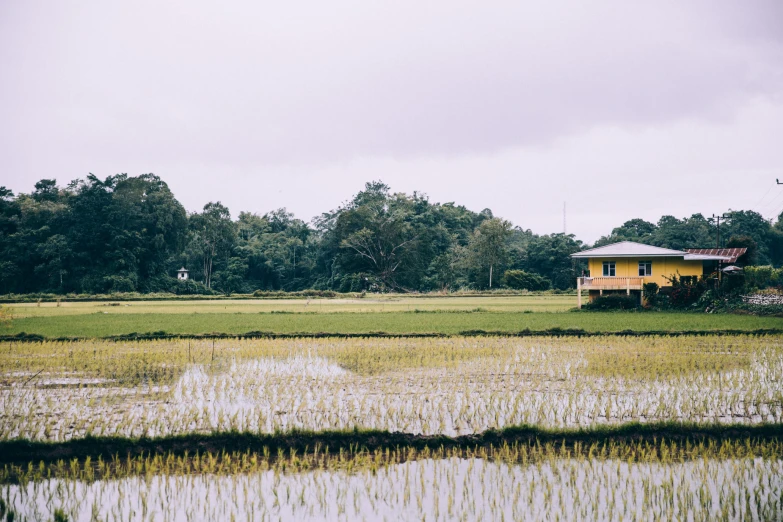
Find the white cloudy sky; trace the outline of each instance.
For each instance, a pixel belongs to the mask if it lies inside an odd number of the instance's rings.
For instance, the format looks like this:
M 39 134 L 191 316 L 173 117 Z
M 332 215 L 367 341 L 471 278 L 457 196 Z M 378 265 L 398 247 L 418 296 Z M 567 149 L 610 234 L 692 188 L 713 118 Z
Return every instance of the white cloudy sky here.
M 100 175 L 153 172 L 164 178 L 189 211 L 220 199 L 233 211 L 265 212 L 283 206 L 306 220 L 345 201 L 369 180 L 382 179 L 396 191 L 428 193 L 432 201 L 455 201 L 477 211 L 487 207 L 518 225 L 542 233 L 562 231 L 562 202 L 567 201 L 569 231 L 590 242 L 627 219 L 754 209 L 771 218 L 783 210 L 783 188 L 774 181 L 783 177 L 783 1 L 532 2 L 400 1 L 207 2 L 203 0 L 111 2 L 103 0 L 4 0 L 0 2 L 0 185 L 28 193 L 37 179 L 55 177 L 62 184 L 91 172 Z

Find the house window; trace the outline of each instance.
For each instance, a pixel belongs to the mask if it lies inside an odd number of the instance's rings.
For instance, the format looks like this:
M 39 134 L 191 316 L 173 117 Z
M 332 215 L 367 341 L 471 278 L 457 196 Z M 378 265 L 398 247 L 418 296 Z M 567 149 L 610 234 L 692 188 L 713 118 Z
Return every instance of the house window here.
M 643 277 L 652 275 L 652 265 L 651 261 L 639 261 L 638 266 L 638 275 Z
M 616 277 L 616 265 L 614 261 L 610 261 L 608 262 L 603 262 L 603 277 Z

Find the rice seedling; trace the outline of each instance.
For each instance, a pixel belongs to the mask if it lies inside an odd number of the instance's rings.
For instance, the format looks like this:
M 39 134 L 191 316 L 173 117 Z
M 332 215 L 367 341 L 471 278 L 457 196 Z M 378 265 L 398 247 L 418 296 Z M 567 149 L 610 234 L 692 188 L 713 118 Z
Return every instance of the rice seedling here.
M 5 464 L 0 470 L 0 484 L 23 484 L 54 479 L 80 480 L 88 482 L 99 480 L 114 480 L 143 475 L 238 474 L 272 470 L 279 473 L 318 470 L 368 470 L 372 471 L 411 461 L 431 459 L 477 459 L 514 464 L 551 463 L 561 459 L 592 460 L 617 460 L 628 464 L 643 463 L 673 464 L 703 459 L 734 460 L 751 459 L 778 460 L 783 458 L 783 443 L 780 439 L 762 440 L 749 437 L 724 440 L 691 440 L 681 441 L 662 437 L 654 440 L 614 440 L 565 443 L 565 440 L 541 440 L 470 446 L 442 446 L 417 448 L 413 446 L 387 446 L 369 450 L 358 445 L 334 448 L 317 444 L 300 452 L 295 449 L 271 451 L 267 445 L 260 451 L 230 451 L 182 453 L 165 452 L 123 457 L 115 454 L 108 458 L 60 459 L 56 461 L 21 464 Z
M 315 451 L 305 455 L 285 455 L 273 460 L 245 454 L 195 455 L 184 459 L 170 456 L 126 462 L 92 464 L 90 469 L 111 469 L 97 479 L 84 467 L 59 464 L 60 471 L 31 480 L 0 485 L 0 498 L 25 520 L 50 520 L 58 510 L 71 520 L 275 519 L 279 520 L 350 519 L 396 520 L 403 519 L 489 519 L 493 520 L 600 519 L 778 520 L 783 514 L 783 466 L 779 446 L 764 449 L 737 443 L 690 450 L 691 459 L 677 446 L 654 449 L 634 447 L 584 448 L 572 454 L 555 446 L 484 448 L 474 451 L 406 450 L 326 456 Z M 752 456 L 770 450 L 778 456 Z
M 86 435 L 152 436 L 229 431 L 271 433 L 293 429 L 318 430 L 364 428 L 423 434 L 459 435 L 522 424 L 558 427 L 657 421 L 734 422 L 754 423 L 783 421 L 783 339 L 779 336 L 710 336 L 705 337 L 471 338 L 184 340 L 129 342 L 85 341 L 74 342 L 0 343 L 0 439 L 65 440 Z

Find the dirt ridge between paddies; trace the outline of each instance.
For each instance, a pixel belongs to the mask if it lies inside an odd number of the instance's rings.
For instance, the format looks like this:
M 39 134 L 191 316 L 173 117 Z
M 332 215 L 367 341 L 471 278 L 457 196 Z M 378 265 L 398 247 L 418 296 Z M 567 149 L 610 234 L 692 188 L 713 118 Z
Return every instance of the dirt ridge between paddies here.
M 281 433 L 268 434 L 229 432 L 206 434 L 190 434 L 139 438 L 90 436 L 59 442 L 34 441 L 22 439 L 0 441 L 0 463 L 7 464 L 33 463 L 92 458 L 133 457 L 158 454 L 213 453 L 247 451 L 257 452 L 302 451 L 319 446 L 332 452 L 347 451 L 371 451 L 389 448 L 411 448 L 420 450 L 427 448 L 476 448 L 518 443 L 553 443 L 570 447 L 575 444 L 639 442 L 659 443 L 663 441 L 686 443 L 783 439 L 783 423 L 743 424 L 709 424 L 672 422 L 650 423 L 631 422 L 619 425 L 586 427 L 567 429 L 550 429 L 527 425 L 520 425 L 497 430 L 491 429 L 478 434 L 457 436 L 437 435 L 424 435 L 376 430 L 333 430 L 316 432 L 297 430 Z
M 290 332 L 252 331 L 240 334 L 216 332 L 195 334 L 179 333 L 170 333 L 163 331 L 124 334 L 98 337 L 79 336 L 63 337 L 48 337 L 43 335 L 21 332 L 17 334 L 0 336 L 0 342 L 74 342 L 87 340 L 130 341 L 178 339 L 287 339 L 310 338 L 439 338 L 462 337 L 598 337 L 603 336 L 626 337 L 670 337 L 693 336 L 744 336 L 783 335 L 783 328 L 751 329 L 747 330 L 735 329 L 699 330 L 641 330 L 593 331 L 576 328 L 555 328 L 540 330 L 525 329 L 520 331 L 467 330 L 456 333 L 419 332 L 391 332 L 375 331 L 346 333 L 334 332 Z

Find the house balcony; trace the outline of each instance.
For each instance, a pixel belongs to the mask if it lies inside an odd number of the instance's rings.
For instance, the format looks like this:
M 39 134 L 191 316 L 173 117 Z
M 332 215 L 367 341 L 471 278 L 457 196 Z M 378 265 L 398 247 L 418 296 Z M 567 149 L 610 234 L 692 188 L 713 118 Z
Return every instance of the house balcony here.
M 644 277 L 581 277 L 577 279 L 577 291 L 578 307 L 582 308 L 582 290 L 588 289 L 591 301 L 599 295 L 603 295 L 604 290 L 611 291 L 625 291 L 629 296 L 632 291 L 639 291 L 639 298 L 643 303 L 643 293 Z
M 642 290 L 644 283 L 644 277 L 582 277 L 577 279 L 577 288 L 592 290 Z

